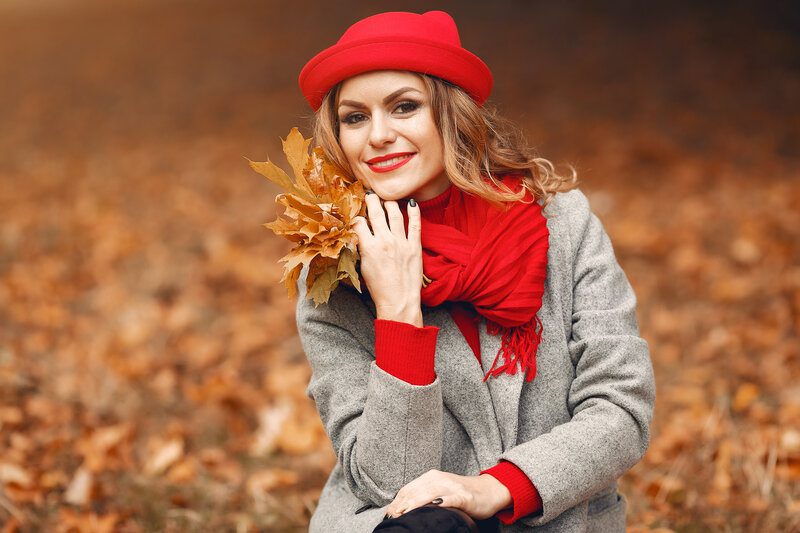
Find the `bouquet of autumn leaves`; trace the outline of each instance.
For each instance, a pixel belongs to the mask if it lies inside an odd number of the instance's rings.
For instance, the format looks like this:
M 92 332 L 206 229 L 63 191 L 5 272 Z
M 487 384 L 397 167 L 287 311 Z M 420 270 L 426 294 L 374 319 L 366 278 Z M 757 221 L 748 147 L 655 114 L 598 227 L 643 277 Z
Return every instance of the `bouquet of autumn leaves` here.
M 263 225 L 277 234 L 297 244 L 279 261 L 285 263 L 282 280 L 290 297 L 296 296 L 296 284 L 304 265 L 309 267 L 306 283 L 307 297 L 314 301 L 315 306 L 327 302 L 332 292 L 341 281 L 361 291 L 356 265 L 359 255 L 356 247 L 358 240 L 352 226 L 353 217 L 365 214 L 364 189 L 359 181 L 346 175 L 342 169 L 326 157 L 322 148 L 318 146 L 309 153 L 310 139 L 304 139 L 297 128 L 292 128 L 286 139 L 282 141 L 283 150 L 294 175 L 294 180 L 271 161 L 260 162 L 249 161 L 251 168 L 282 188 L 285 192 L 276 196 L 276 203 L 285 206 L 284 213 L 274 221 Z

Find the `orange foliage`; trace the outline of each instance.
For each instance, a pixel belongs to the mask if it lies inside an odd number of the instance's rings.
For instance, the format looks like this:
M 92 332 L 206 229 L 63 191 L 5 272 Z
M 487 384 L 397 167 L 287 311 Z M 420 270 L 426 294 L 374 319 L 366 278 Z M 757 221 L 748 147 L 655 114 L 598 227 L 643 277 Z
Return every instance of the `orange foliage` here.
M 279 261 L 285 262 L 283 281 L 291 298 L 296 295 L 296 284 L 304 265 L 310 268 L 306 281 L 307 295 L 316 305 L 327 302 L 331 293 L 343 279 L 360 291 L 360 281 L 355 267 L 358 259 L 357 236 L 352 227 L 354 217 L 365 214 L 364 189 L 360 182 L 347 176 L 344 171 L 329 160 L 320 146 L 308 154 L 309 139 L 303 139 L 297 128 L 292 128 L 282 147 L 295 176 L 295 182 L 282 170 L 271 162 L 250 162 L 251 167 L 285 191 L 275 200 L 285 207 L 283 217 L 264 225 L 297 245 Z

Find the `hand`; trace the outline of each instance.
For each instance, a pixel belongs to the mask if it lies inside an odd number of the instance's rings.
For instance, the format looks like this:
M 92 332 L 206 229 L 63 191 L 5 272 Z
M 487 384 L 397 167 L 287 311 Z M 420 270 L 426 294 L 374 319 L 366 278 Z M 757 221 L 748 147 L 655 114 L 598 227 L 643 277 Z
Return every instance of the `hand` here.
M 353 227 L 359 239 L 358 246 L 361 262 L 361 273 L 376 306 L 377 318 L 406 322 L 422 328 L 421 296 L 422 278 L 421 225 L 419 205 L 408 206 L 408 237 L 406 237 L 403 216 L 396 201 L 386 201 L 381 207 L 381 200 L 374 192 L 368 192 L 365 197 L 371 230 L 364 217 L 355 217 Z
M 511 494 L 503 484 L 491 475 L 487 474 L 476 476 L 464 476 L 436 470 L 430 470 L 402 488 L 387 507 L 387 516 L 396 517 L 409 511 L 427 504 L 438 498 L 442 499 L 440 506 L 460 509 L 475 519 L 480 520 L 488 518 L 512 504 Z

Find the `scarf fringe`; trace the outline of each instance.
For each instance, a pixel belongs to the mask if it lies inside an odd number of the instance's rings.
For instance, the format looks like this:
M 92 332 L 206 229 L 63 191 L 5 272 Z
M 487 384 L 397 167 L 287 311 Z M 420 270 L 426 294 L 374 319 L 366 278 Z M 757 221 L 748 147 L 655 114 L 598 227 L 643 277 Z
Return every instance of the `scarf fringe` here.
M 536 374 L 536 354 L 543 330 L 543 325 L 537 314 L 532 320 L 522 326 L 512 327 L 504 327 L 487 319 L 487 332 L 493 335 L 502 334 L 502 344 L 489 370 L 482 380 L 486 382 L 490 376 L 497 376 L 505 372 L 511 375 L 516 375 L 518 365 L 526 374 L 525 381 L 529 382 L 533 380 Z M 502 354 L 504 362 L 501 366 L 495 367 L 501 354 Z

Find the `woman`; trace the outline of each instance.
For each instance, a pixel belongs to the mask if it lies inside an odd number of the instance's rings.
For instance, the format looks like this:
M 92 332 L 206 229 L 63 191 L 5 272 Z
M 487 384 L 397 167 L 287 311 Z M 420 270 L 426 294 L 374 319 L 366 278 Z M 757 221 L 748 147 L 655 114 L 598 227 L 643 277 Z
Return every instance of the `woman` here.
M 310 523 L 310 531 L 457 531 L 461 530 L 542 531 L 625 531 L 625 499 L 616 491 L 616 480 L 642 457 L 647 447 L 654 399 L 654 384 L 647 343 L 639 336 L 633 291 L 618 263 L 605 231 L 572 177 L 560 178 L 546 160 L 533 157 L 510 128 L 483 105 L 492 89 L 491 72 L 479 58 L 462 48 L 454 21 L 443 11 L 421 14 L 393 12 L 374 15 L 352 25 L 335 45 L 318 54 L 303 68 L 298 82 L 315 115 L 315 137 L 331 158 L 367 185 L 367 217 L 356 220 L 364 293 L 340 286 L 325 305 L 314 307 L 305 297 L 305 272 L 300 281 L 297 315 L 299 333 L 313 373 L 306 393 L 314 399 L 338 458 Z

